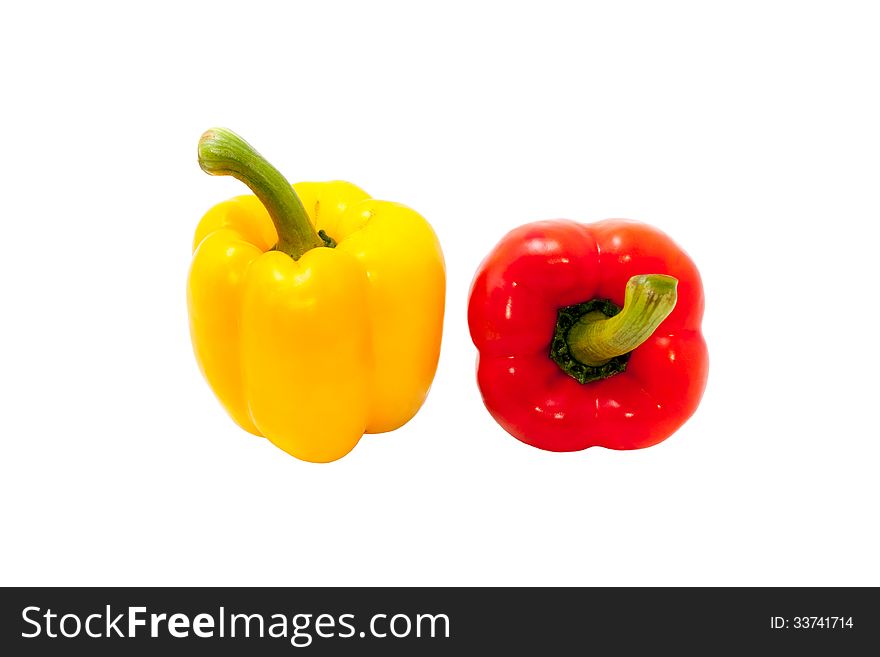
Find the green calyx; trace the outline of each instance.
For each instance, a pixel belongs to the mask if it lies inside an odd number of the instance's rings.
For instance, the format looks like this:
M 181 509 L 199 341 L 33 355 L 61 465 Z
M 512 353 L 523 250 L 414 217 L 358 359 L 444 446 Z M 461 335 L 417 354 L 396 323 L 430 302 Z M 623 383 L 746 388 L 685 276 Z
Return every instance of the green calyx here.
M 224 128 L 212 128 L 203 134 L 198 145 L 198 159 L 200 167 L 209 175 L 230 175 L 247 185 L 265 206 L 275 226 L 279 239 L 274 249 L 286 253 L 296 260 L 312 248 L 336 245 L 329 236 L 317 234 L 300 200 L 290 184 L 279 171 L 257 152 L 253 147 L 232 131 Z
M 596 312 L 609 319 L 620 312 L 620 307 L 608 299 L 594 299 L 586 302 L 560 308 L 557 313 L 557 320 L 553 338 L 551 342 L 550 357 L 564 372 L 582 384 L 607 378 L 624 371 L 630 356 L 629 353 L 614 357 L 602 365 L 586 365 L 573 356 L 567 337 L 571 329 L 585 316 L 594 316 Z
M 654 332 L 675 307 L 677 300 L 677 279 L 665 275 L 650 274 L 634 276 L 627 282 L 623 309 L 607 299 L 597 299 L 559 309 L 549 356 L 567 374 L 582 384 L 611 377 L 625 371 L 631 352 L 649 339 Z

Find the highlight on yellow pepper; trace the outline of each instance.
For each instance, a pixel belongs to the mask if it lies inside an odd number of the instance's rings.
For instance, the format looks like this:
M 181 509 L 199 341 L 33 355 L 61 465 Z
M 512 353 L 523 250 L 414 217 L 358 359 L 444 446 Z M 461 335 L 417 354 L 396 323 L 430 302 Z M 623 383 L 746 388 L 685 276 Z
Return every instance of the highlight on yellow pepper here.
M 436 234 L 423 216 L 401 204 L 374 199 L 358 187 L 345 181 L 289 184 L 281 174 L 237 134 L 221 127 L 205 131 L 198 144 L 200 168 L 212 175 L 232 175 L 255 192 L 214 205 L 203 217 L 196 228 L 187 292 L 191 339 L 198 365 L 219 400 L 237 424 L 301 460 L 327 463 L 345 456 L 365 433 L 387 432 L 401 427 L 420 410 L 433 380 L 439 356 L 445 300 L 445 261 Z

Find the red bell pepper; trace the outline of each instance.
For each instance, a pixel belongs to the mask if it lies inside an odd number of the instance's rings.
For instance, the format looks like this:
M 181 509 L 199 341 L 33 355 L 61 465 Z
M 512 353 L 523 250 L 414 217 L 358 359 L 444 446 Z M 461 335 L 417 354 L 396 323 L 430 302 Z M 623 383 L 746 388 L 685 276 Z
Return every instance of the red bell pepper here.
M 550 451 L 577 451 L 593 446 L 621 449 L 645 448 L 668 438 L 695 412 L 704 391 L 708 369 L 707 348 L 700 329 L 705 301 L 699 272 L 689 256 L 666 235 L 650 225 L 626 220 L 608 220 L 588 225 L 560 219 L 526 224 L 508 233 L 481 263 L 471 286 L 468 309 L 469 329 L 478 353 L 477 380 L 486 408 L 499 424 L 513 436 L 530 445 Z

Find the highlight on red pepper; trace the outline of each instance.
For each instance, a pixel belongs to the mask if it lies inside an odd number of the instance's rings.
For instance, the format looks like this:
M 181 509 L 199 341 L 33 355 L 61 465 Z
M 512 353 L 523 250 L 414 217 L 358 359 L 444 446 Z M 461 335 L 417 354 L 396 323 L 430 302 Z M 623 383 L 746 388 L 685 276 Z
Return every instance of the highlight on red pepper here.
M 468 320 L 471 337 L 478 351 L 477 381 L 485 406 L 502 428 L 524 443 L 549 451 L 576 451 L 595 446 L 623 450 L 650 447 L 668 438 L 696 411 L 706 385 L 709 357 L 701 329 L 704 301 L 701 277 L 692 260 L 670 237 L 648 224 L 627 220 L 606 220 L 588 225 L 564 219 L 524 224 L 505 235 L 479 266 L 469 291 Z

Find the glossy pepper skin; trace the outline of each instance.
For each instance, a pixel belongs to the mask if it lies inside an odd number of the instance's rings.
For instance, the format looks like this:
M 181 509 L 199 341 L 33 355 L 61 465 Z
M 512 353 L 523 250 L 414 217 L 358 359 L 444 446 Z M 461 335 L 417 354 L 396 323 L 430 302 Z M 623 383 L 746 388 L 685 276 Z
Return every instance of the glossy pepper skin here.
M 482 262 L 472 283 L 467 311 L 471 337 L 478 350 L 477 380 L 487 410 L 506 431 L 525 443 L 550 451 L 577 451 L 596 445 L 619 450 L 643 448 L 659 443 L 676 431 L 696 410 L 707 382 L 708 353 L 700 328 L 705 301 L 699 272 L 689 256 L 661 231 L 646 224 L 627 220 L 607 220 L 591 224 L 556 219 L 523 225 L 507 234 Z M 665 274 L 678 280 L 675 307 L 648 339 L 630 353 L 623 372 L 583 384 L 568 374 L 549 356 L 560 309 L 595 299 L 609 300 L 622 307 L 628 280 L 643 274 Z
M 347 454 L 365 433 L 391 432 L 411 419 L 423 404 L 433 379 L 439 355 L 445 296 L 445 264 L 435 232 L 418 213 L 400 204 L 373 199 L 353 184 L 338 181 L 293 185 L 313 227 L 337 242 L 333 248 L 321 246 L 307 250 L 297 260 L 273 247 L 280 241 L 269 212 L 256 196 L 241 196 L 218 204 L 205 214 L 196 228 L 188 287 L 188 303 L 192 341 L 198 365 L 218 398 L 235 421 L 248 432 L 265 437 L 296 458 L 314 462 L 330 462 Z

